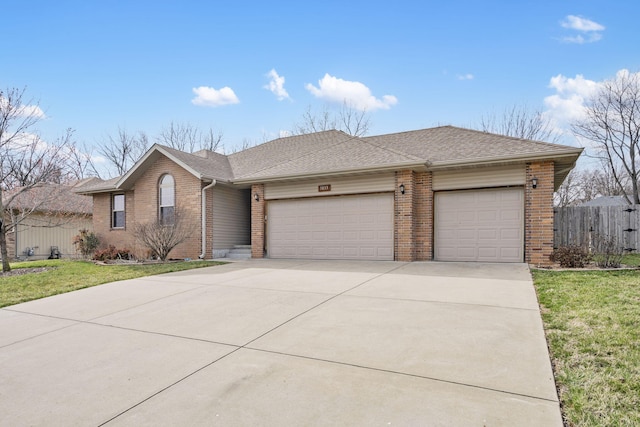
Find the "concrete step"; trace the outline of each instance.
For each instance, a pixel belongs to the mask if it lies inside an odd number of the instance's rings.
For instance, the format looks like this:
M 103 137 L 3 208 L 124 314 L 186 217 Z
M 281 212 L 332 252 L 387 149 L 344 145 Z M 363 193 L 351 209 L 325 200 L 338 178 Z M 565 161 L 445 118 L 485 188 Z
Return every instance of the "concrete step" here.
M 232 259 L 251 259 L 251 245 L 237 245 L 232 249 L 230 250 L 226 257 Z

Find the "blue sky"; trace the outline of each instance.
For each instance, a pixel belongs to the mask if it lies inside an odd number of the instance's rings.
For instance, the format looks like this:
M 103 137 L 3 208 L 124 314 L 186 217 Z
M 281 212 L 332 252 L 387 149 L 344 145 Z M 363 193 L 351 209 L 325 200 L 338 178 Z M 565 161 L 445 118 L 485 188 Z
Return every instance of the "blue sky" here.
M 345 99 L 370 113 L 373 135 L 450 124 L 469 127 L 477 126 L 482 116 L 515 104 L 544 109 L 561 129 L 596 83 L 626 69 L 636 73 L 640 68 L 640 32 L 637 28 L 640 1 L 395 1 L 254 2 L 250 1 L 43 1 L 5 0 L 2 5 L 0 87 L 27 87 L 27 94 L 39 102 L 46 115 L 40 126 L 44 138 L 56 138 L 67 128 L 74 128 L 78 141 L 96 146 L 120 127 L 132 132 L 143 131 L 152 136 L 172 121 L 223 131 L 225 150 L 230 151 L 245 139 L 254 142 L 274 138 L 291 129 L 308 107 L 316 109 L 339 104 Z M 568 135 L 562 142 L 577 144 Z

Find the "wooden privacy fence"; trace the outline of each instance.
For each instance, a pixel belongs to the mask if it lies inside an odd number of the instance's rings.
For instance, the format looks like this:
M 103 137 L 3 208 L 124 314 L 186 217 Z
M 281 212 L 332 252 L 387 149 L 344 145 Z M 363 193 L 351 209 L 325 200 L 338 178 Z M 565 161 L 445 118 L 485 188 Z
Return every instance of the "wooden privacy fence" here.
M 562 207 L 554 209 L 554 248 L 569 245 L 576 245 L 593 247 L 594 241 L 599 238 L 614 238 L 618 244 L 627 252 L 636 253 L 640 248 L 640 205 L 626 205 L 623 206 Z

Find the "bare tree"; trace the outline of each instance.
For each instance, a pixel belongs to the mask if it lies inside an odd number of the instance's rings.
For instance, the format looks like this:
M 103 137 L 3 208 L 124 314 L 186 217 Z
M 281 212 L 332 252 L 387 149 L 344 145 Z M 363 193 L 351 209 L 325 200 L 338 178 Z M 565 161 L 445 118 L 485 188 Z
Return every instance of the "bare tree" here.
M 166 261 L 169 254 L 176 246 L 192 237 L 195 229 L 193 222 L 185 215 L 184 211 L 180 209 L 175 209 L 173 216 L 173 220 L 171 224 L 163 223 L 159 218 L 145 223 L 138 223 L 134 224 L 133 233 L 136 239 L 151 251 L 153 255 L 158 257 L 161 261 Z
M 149 147 L 148 137 L 142 131 L 137 134 L 133 134 L 124 129 L 119 127 L 116 135 L 107 135 L 107 139 L 100 144 L 98 151 L 107 161 L 107 173 L 110 177 L 122 175 L 128 171 L 142 155 L 146 152 Z
M 221 148 L 221 144 L 223 136 L 222 132 L 215 132 L 211 127 L 204 132 L 188 123 L 181 123 L 171 122 L 168 127 L 163 128 L 156 138 L 158 143 L 183 151 L 192 153 L 201 150 L 215 151 Z
M 340 110 L 336 112 L 329 109 L 326 105 L 319 111 L 313 111 L 310 105 L 303 114 L 300 122 L 295 123 L 292 132 L 293 135 L 298 135 L 336 129 L 353 136 L 363 136 L 367 134 L 371 126 L 370 119 L 367 111 L 357 109 L 345 101 L 342 105 Z
M 604 168 L 580 169 L 576 168 L 569 173 L 565 180 L 554 195 L 554 202 L 556 206 L 570 206 L 589 201 L 601 196 L 622 196 L 630 193 L 630 187 L 627 182 L 625 185 L 626 191 L 621 191 L 613 176 L 608 169 Z
M 551 122 L 549 121 L 541 110 L 533 110 L 526 106 L 514 105 L 505 109 L 499 116 L 495 112 L 481 118 L 480 128 L 482 131 L 510 136 L 518 138 L 540 141 L 545 141 L 554 143 L 559 140 L 560 135 L 555 132 Z
M 581 172 L 573 168 L 569 173 L 559 188 L 554 194 L 554 206 L 564 207 L 574 205 L 582 201 L 583 188 L 580 184 L 581 178 L 580 176 Z
M 572 128 L 575 135 L 590 141 L 595 145 L 597 151 L 596 156 L 604 162 L 606 168 L 629 203 L 640 204 L 639 180 L 640 166 L 640 73 L 619 72 L 614 79 L 604 81 L 596 94 L 587 100 L 584 110 L 584 118 L 573 123 Z M 627 183 L 630 188 L 626 189 Z
M 3 271 L 10 271 L 7 246 L 7 236 L 28 216 L 59 196 L 56 191 L 41 190 L 48 183 L 58 183 L 66 181 L 70 170 L 67 161 L 69 139 L 63 137 L 53 143 L 45 143 L 32 129 L 44 115 L 36 102 L 29 100 L 23 103 L 24 90 L 9 89 L 0 93 L 0 249 Z

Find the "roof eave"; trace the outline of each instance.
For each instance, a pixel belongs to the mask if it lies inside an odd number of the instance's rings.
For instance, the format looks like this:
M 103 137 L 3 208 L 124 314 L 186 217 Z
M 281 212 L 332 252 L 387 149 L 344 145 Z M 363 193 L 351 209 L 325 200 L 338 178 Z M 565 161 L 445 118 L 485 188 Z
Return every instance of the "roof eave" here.
M 518 163 L 545 160 L 569 159 L 573 158 L 577 159 L 582 152 L 584 148 L 577 148 L 575 149 L 558 151 L 551 153 L 525 154 L 517 156 L 500 156 L 481 158 L 470 161 L 466 159 L 462 160 L 438 161 L 429 163 L 429 170 L 445 169 L 466 166 L 481 166 L 500 163 Z
M 279 181 L 284 181 L 296 179 L 306 179 L 321 178 L 331 176 L 362 174 L 366 174 L 404 169 L 427 170 L 426 165 L 424 161 L 417 162 L 413 161 L 409 162 L 404 162 L 385 165 L 372 166 L 329 171 L 292 174 L 272 176 L 262 177 L 239 178 L 231 181 L 232 183 L 237 184 L 261 183 Z
M 200 173 L 174 156 L 158 144 L 154 144 L 132 168 L 126 173 L 122 177 L 115 185 L 115 189 L 128 189 L 132 187 L 132 181 L 135 182 L 139 177 L 137 172 L 152 155 L 157 152 L 165 156 L 200 180 L 209 179 Z

